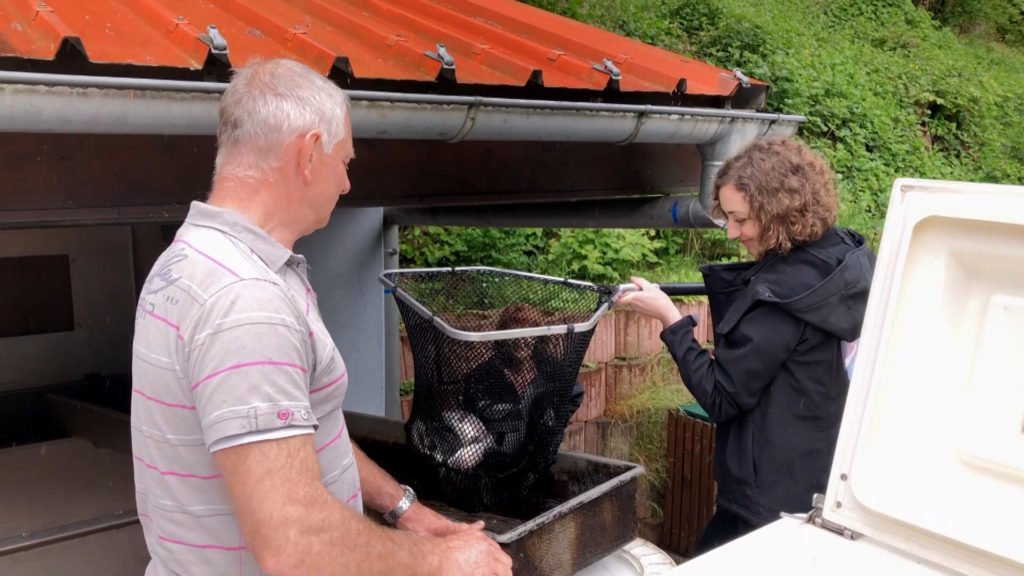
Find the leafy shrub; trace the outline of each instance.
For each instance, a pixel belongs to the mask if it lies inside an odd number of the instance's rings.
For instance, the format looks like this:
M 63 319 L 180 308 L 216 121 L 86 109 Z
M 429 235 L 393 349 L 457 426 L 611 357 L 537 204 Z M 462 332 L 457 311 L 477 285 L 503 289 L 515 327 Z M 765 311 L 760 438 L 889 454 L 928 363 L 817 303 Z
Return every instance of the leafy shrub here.
M 603 229 L 495 229 L 440 227 L 411 227 L 402 230 L 402 267 L 431 267 L 484 265 L 610 284 L 625 282 L 631 275 L 655 269 L 666 264 L 694 268 L 693 264 L 684 264 L 680 261 L 684 256 L 677 241 L 689 234 L 677 234 L 678 238 L 666 231 L 622 229 L 607 230 Z
M 1024 182 L 1024 81 L 1024 55 L 1012 46 L 1024 46 L 1024 0 L 730 0 L 531 0 L 531 4 L 729 69 L 738 67 L 751 76 L 770 83 L 768 110 L 808 117 L 798 136 L 827 158 L 837 173 L 841 204 L 839 222 L 865 234 L 874 245 L 878 241 L 892 183 L 899 176 L 1019 184 Z M 696 262 L 736 259 L 738 249 L 718 231 L 492 230 L 447 228 L 402 231 L 404 265 L 486 264 L 604 282 L 621 281 L 631 274 L 646 274 L 661 281 L 694 279 Z
M 1003 41 L 1012 46 L 1024 47 L 1024 0 L 915 0 L 915 5 L 928 11 L 937 21 L 964 34 L 974 35 L 989 40 Z

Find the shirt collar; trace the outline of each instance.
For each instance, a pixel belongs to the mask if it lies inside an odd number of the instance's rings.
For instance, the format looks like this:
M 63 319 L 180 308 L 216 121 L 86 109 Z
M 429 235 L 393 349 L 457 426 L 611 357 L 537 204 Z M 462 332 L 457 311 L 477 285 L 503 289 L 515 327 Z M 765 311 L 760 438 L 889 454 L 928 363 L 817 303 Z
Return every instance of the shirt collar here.
M 246 245 L 274 271 L 278 270 L 292 259 L 301 259 L 271 237 L 263 230 L 235 211 L 210 205 L 199 201 L 192 201 L 185 222 L 192 225 L 212 228 L 234 237 Z

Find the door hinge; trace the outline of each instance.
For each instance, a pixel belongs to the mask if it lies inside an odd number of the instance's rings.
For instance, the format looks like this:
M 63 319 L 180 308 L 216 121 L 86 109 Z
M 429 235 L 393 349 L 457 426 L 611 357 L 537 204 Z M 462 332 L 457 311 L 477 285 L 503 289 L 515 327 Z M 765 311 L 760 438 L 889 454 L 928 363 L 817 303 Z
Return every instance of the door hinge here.
M 823 516 L 825 497 L 823 494 L 814 494 L 812 500 L 812 510 L 804 514 L 793 514 L 783 513 L 782 516 L 799 520 L 840 535 L 845 538 L 851 540 L 855 540 L 863 535 L 837 523 L 826 519 Z

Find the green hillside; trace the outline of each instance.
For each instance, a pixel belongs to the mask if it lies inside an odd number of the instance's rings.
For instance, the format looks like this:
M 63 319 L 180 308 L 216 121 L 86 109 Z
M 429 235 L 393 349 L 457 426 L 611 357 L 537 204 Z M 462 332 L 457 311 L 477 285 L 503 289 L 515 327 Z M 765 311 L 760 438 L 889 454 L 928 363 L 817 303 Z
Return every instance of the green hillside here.
M 1024 184 L 1024 0 L 641 0 L 531 0 L 536 6 L 729 69 L 736 68 L 771 85 L 768 110 L 807 116 L 799 137 L 829 158 L 839 177 L 841 200 L 840 223 L 855 228 L 877 243 L 892 182 L 897 176 Z M 631 273 L 642 273 L 662 281 L 696 279 L 696 262 L 736 258 L 739 252 L 716 231 L 493 230 L 424 228 L 403 230 L 403 265 L 489 264 L 608 282 L 623 280 Z
M 770 83 L 769 110 L 807 116 L 809 122 L 801 128 L 800 138 L 826 155 L 841 178 L 842 221 L 877 240 L 891 183 L 897 177 L 918 177 L 1020 184 L 1024 177 L 1024 0 L 918 1 L 932 12 L 908 0 L 535 0 L 531 4 L 726 68 L 741 68 L 746 74 Z

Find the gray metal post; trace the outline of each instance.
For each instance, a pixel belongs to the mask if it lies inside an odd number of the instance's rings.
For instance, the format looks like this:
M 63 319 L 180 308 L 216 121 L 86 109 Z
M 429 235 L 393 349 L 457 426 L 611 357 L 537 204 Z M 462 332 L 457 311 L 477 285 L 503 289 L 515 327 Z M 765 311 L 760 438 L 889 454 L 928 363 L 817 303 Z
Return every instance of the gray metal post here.
M 399 313 L 393 298 L 385 295 L 384 311 L 385 410 L 385 416 L 389 418 L 400 418 L 400 372 L 399 368 L 400 356 Z M 385 221 L 384 225 L 383 270 L 396 269 L 400 267 L 399 240 L 399 226 L 395 224 Z
M 693 228 L 718 226 L 707 215 L 696 195 L 684 196 L 649 197 L 591 201 L 504 205 L 462 206 L 427 208 L 387 209 L 384 214 L 387 221 L 401 225 L 428 225 L 451 226 L 568 228 Z

